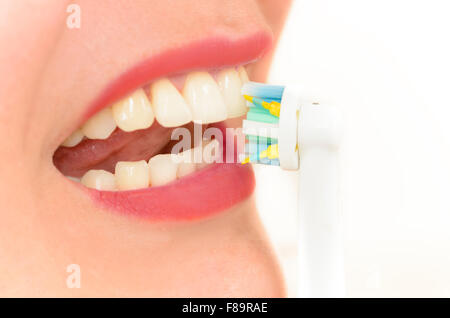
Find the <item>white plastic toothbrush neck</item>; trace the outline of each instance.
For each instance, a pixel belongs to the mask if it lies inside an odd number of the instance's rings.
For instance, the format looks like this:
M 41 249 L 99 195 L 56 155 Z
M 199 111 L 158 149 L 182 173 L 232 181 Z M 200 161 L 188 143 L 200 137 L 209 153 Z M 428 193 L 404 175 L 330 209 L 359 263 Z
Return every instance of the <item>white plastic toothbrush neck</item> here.
M 339 211 L 338 189 L 339 185 L 338 178 L 337 156 L 341 133 L 341 122 L 340 115 L 336 108 L 328 106 L 302 102 L 301 98 L 302 90 L 299 86 L 287 86 L 283 93 L 280 112 L 278 145 L 280 165 L 283 170 L 299 170 L 299 210 L 298 280 L 298 297 L 345 297 L 345 289 L 341 218 Z
M 339 113 L 336 108 L 324 105 L 307 104 L 301 106 L 299 114 L 298 129 L 298 140 L 300 164 L 299 183 L 299 208 L 298 221 L 299 241 L 298 254 L 299 270 L 298 291 L 299 297 L 345 297 L 345 290 L 342 221 L 339 205 L 338 151 L 341 133 L 341 121 Z

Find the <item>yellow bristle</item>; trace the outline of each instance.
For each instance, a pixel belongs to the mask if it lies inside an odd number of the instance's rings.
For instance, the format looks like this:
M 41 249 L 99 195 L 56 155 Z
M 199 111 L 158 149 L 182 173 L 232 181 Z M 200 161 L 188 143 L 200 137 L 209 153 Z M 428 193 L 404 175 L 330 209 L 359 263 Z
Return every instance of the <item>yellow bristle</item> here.
M 246 100 L 250 102 L 253 102 L 253 97 L 248 95 L 243 95 Z

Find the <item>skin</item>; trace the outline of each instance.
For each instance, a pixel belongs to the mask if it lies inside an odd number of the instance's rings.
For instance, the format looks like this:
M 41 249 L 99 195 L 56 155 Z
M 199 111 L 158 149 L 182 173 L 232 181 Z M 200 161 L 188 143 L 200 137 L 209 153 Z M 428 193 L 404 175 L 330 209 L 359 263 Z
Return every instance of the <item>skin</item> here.
M 0 160 L 0 196 L 2 220 L 0 224 L 0 296 L 102 296 L 283 297 L 285 293 L 282 275 L 258 217 L 252 198 L 238 204 L 229 211 L 211 219 L 189 224 L 156 224 L 99 210 L 87 196 L 81 196 L 73 184 L 65 179 L 52 164 L 53 152 L 69 133 L 79 125 L 79 119 L 88 105 L 110 81 L 139 61 L 143 57 L 198 37 L 204 32 L 226 32 L 231 36 L 250 32 L 257 26 L 271 29 L 277 39 L 289 8 L 290 1 L 270 0 L 254 0 L 195 0 L 195 8 L 191 0 L 77 1 L 82 11 L 81 29 L 67 29 L 66 24 L 68 1 L 40 0 L 2 0 L 0 5 L 0 67 L 3 75 L 0 79 L 0 131 L 3 137 Z M 68 264 L 79 264 L 81 269 L 81 288 L 66 288 Z M 251 69 L 253 80 L 264 80 L 271 58 L 269 54 Z

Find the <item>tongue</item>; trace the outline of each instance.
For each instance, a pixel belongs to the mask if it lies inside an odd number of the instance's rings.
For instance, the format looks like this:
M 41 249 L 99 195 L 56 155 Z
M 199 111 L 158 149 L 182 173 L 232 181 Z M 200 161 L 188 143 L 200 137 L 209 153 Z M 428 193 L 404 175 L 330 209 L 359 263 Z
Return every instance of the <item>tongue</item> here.
M 53 157 L 53 161 L 56 167 L 66 176 L 81 177 L 86 172 L 91 169 L 101 169 L 114 172 L 116 162 L 121 161 L 131 161 L 146 160 L 159 153 L 169 143 L 171 134 L 173 128 L 164 128 L 156 122 L 150 128 L 131 132 L 124 132 L 120 129 L 116 129 L 107 140 L 94 140 L 86 139 L 76 146 L 71 148 L 65 147 L 59 147 L 56 151 Z

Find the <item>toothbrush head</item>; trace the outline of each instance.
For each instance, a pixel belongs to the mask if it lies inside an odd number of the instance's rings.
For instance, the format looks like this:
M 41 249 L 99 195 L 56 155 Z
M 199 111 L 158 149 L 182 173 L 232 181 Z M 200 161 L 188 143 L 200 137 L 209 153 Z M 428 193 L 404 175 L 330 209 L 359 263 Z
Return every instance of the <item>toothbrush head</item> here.
M 243 132 L 246 138 L 245 153 L 245 158 L 241 164 L 254 163 L 279 166 L 278 141 L 278 136 L 279 120 L 281 105 L 281 100 L 284 90 L 284 86 L 269 85 L 261 83 L 252 82 L 248 82 L 243 85 L 241 92 L 246 100 L 249 110 L 243 124 Z
M 244 95 L 244 98 L 249 102 L 255 106 L 260 107 L 264 109 L 269 111 L 270 114 L 276 117 L 279 117 L 280 113 L 280 102 L 279 102 L 275 100 L 271 100 L 267 101 L 260 98 L 255 97 L 247 95 Z

